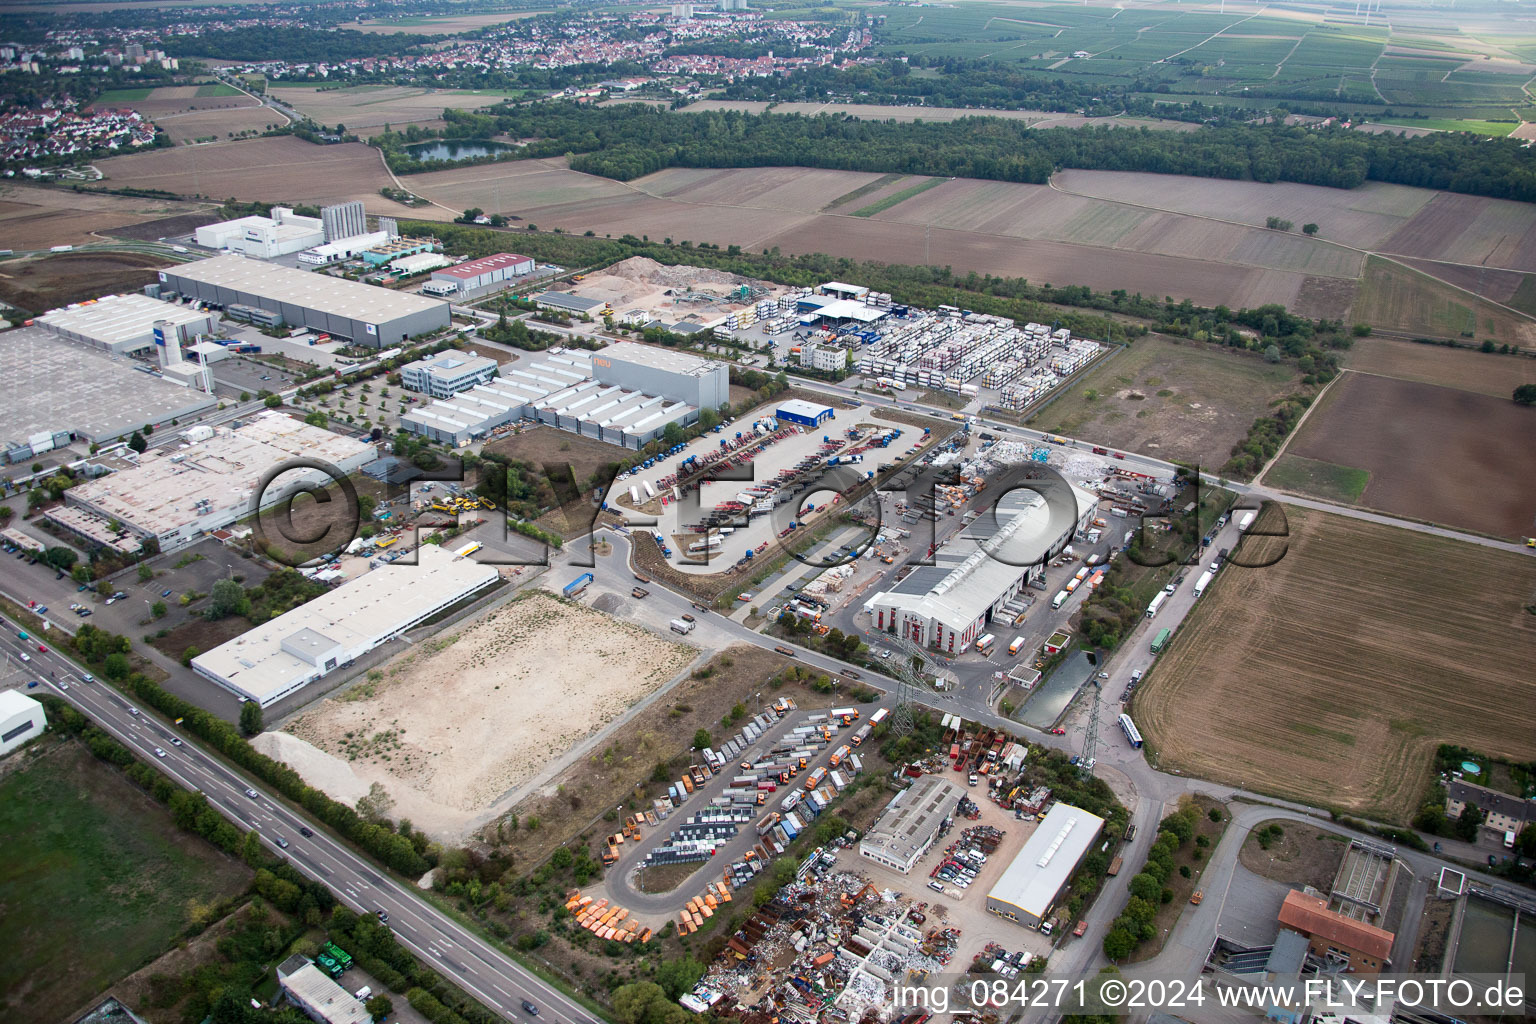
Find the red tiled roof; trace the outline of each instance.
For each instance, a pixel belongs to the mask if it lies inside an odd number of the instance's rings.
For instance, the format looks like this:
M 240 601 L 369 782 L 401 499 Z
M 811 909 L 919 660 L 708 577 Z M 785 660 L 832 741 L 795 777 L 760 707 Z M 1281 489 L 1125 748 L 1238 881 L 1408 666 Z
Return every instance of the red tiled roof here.
M 1384 962 L 1389 957 L 1395 934 L 1381 928 L 1344 916 L 1328 909 L 1326 899 L 1309 895 L 1299 890 L 1292 890 L 1287 894 L 1278 917 L 1279 923 L 1296 931 L 1325 940 L 1337 946 L 1360 952 Z

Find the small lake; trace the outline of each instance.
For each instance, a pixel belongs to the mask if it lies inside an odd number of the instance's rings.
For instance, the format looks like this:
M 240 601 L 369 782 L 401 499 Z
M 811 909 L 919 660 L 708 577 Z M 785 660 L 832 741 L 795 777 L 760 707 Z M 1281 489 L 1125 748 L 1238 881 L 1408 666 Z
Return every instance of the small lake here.
M 417 160 L 460 161 L 498 155 L 514 148 L 502 143 L 480 140 L 444 140 L 435 142 L 411 144 L 403 148 Z

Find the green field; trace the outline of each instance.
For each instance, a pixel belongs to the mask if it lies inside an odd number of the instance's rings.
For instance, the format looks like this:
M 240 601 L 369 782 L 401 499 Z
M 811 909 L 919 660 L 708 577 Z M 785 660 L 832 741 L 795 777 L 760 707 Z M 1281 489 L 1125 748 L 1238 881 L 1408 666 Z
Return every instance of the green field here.
M 149 88 L 139 88 L 135 89 L 120 89 L 103 92 L 94 102 L 99 105 L 108 106 L 126 104 L 147 99 L 153 90 Z
M 0 781 L 0 828 L 6 854 L 0 864 L 0 928 L 8 937 L 9 952 L 0 971 L 0 1020 L 59 1021 L 114 982 L 165 952 L 185 929 L 190 901 L 211 902 L 239 893 L 251 875 L 247 868 L 200 839 L 174 827 L 166 810 L 74 741 L 48 741 L 33 761 Z
M 221 82 L 201 84 L 198 88 L 196 94 L 196 98 L 226 97 L 244 95 L 240 90 Z
M 1498 137 L 1507 136 L 1518 127 L 1518 123 L 1465 119 L 1429 118 L 1379 118 L 1378 123 L 1397 125 L 1443 131 L 1458 131 Z
M 1347 504 L 1357 504 L 1369 481 L 1369 473 L 1365 470 L 1292 455 L 1282 455 L 1265 475 L 1263 483 L 1286 491 Z
M 940 178 L 933 178 L 895 193 L 853 212 L 852 216 L 864 218 L 873 216 L 921 193 L 944 183 L 950 179 Z

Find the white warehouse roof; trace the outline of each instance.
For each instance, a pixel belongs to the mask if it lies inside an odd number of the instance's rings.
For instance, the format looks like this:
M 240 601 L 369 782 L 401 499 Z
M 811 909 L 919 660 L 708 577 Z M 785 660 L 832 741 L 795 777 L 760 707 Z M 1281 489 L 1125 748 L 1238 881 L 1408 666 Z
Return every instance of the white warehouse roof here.
M 52 310 L 37 318 L 37 323 L 63 333 L 88 339 L 111 349 L 141 341 L 152 333 L 156 322 L 164 320 L 176 326 L 190 325 L 204 329 L 210 321 L 210 314 L 196 309 L 162 301 L 142 294 L 131 293 L 105 296 L 97 300 Z
M 1078 807 L 1058 802 L 1044 818 L 988 894 L 988 899 L 1009 904 L 1036 919 L 1043 919 L 1051 904 L 1102 829 L 1105 820 Z
M 168 271 L 175 276 L 202 283 L 275 299 L 334 315 L 370 322 L 384 321 L 443 307 L 443 301 L 403 292 L 367 285 L 321 274 L 284 267 L 236 254 L 228 254 L 175 266 Z

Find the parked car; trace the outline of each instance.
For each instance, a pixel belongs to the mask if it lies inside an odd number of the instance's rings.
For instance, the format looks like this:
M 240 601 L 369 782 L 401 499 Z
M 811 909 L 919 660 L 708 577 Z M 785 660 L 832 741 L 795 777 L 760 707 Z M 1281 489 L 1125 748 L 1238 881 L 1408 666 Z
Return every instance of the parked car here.
M 944 885 L 936 881 L 932 881 L 927 884 L 929 888 L 940 894 L 944 894 L 946 891 Z
M 172 594 L 172 589 L 167 589 L 161 592 L 161 598 L 169 598 Z

